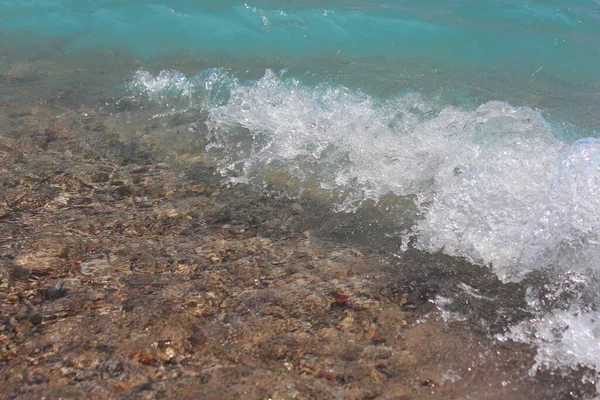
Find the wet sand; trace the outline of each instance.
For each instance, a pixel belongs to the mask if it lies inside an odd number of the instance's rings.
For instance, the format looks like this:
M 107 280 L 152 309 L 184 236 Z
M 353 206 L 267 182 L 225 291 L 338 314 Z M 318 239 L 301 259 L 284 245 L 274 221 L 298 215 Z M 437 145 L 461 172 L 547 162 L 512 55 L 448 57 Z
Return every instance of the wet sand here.
M 548 399 L 592 397 L 595 386 L 581 383 L 581 372 L 563 376 L 556 371 L 529 375 L 535 350 L 514 342 L 498 343 L 468 321 L 446 323 L 429 300 L 427 275 L 415 286 L 412 274 L 402 273 L 409 260 L 385 257 L 369 246 L 353 246 L 306 227 L 308 200 L 296 200 L 243 186 L 224 187 L 203 152 L 205 143 L 195 133 L 182 134 L 183 117 L 175 115 L 166 126 L 147 121 L 125 124 L 113 114 L 68 100 L 68 93 L 34 97 L 36 76 L 28 76 L 32 68 L 4 74 L 0 84 L 22 94 L 19 102 L 5 96 L 0 104 L 0 398 L 37 398 L 342 399 Z

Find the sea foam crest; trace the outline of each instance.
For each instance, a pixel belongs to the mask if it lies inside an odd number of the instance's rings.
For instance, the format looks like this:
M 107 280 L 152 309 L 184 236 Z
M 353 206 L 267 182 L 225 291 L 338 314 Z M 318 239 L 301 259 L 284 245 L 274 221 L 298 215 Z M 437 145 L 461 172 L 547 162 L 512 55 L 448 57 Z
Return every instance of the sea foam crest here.
M 340 210 L 352 211 L 366 199 L 376 200 L 386 193 L 417 196 L 421 212 L 412 232 L 418 246 L 424 250 L 465 257 L 475 263 L 491 265 L 502 280 L 519 280 L 529 271 L 544 266 L 577 265 L 577 269 L 595 269 L 594 260 L 598 253 L 600 190 L 600 139 L 588 138 L 570 144 L 560 140 L 554 129 L 533 109 L 495 101 L 486 103 L 473 110 L 438 104 L 417 94 L 409 94 L 381 102 L 362 92 L 325 85 L 306 87 L 297 79 L 284 79 L 269 69 L 260 80 L 242 82 L 217 68 L 187 79 L 177 72 L 163 72 L 155 77 L 144 71 L 138 72 L 131 87 L 139 89 L 145 95 L 160 101 L 175 92 L 207 110 L 211 141 L 210 148 L 221 150 L 223 171 L 235 167 L 250 179 L 273 167 L 288 170 L 301 178 L 312 176 L 322 188 L 360 194 L 347 197 Z

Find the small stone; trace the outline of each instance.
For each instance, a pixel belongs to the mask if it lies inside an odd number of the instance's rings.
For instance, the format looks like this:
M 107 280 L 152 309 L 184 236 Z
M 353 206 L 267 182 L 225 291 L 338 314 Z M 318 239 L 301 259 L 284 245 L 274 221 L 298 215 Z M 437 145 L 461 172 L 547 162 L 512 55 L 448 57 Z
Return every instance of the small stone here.
M 329 258 L 335 261 L 335 259 L 339 259 L 343 258 L 343 253 L 342 253 L 338 251 L 334 251 L 329 254 Z
M 96 259 L 82 262 L 80 266 L 81 273 L 85 275 L 93 275 L 106 269 L 110 266 L 107 259 Z
M 110 178 L 108 173 L 97 173 L 93 175 L 91 179 L 93 183 L 103 183 L 108 182 Z
M 70 198 L 71 197 L 63 196 L 57 196 L 54 200 L 54 202 L 58 205 L 65 206 L 69 204 Z
M 223 258 L 219 255 L 214 253 L 211 253 L 207 255 L 204 257 L 208 260 L 209 260 L 214 263 L 221 263 L 222 259 Z
M 108 360 L 103 363 L 102 363 L 101 367 L 102 371 L 108 374 L 108 375 L 112 377 L 116 377 L 123 373 L 124 372 L 124 368 L 123 363 L 111 360 Z
M 94 202 L 93 198 L 89 197 L 81 197 L 79 198 L 73 198 L 69 199 L 68 204 L 72 205 L 73 206 L 83 206 L 92 204 Z
M 338 294 L 337 296 L 336 294 L 335 301 L 331 304 L 331 308 L 340 307 L 345 307 L 350 297 L 350 296 L 343 294 Z
M 376 370 L 387 378 L 392 378 L 396 376 L 393 372 L 389 370 L 387 366 L 384 364 L 380 364 L 376 366 Z
M 331 381 L 336 379 L 336 376 L 333 374 L 327 371 L 323 371 L 318 374 L 319 379 L 320 378 L 322 378 Z
M 149 171 L 150 169 L 150 167 L 148 166 L 139 166 L 132 169 L 132 172 L 137 173 L 145 173 Z
M 211 380 L 212 376 L 211 374 L 207 373 L 201 373 L 198 378 L 201 384 L 206 384 Z
M 352 255 L 352 256 L 361 258 L 365 256 L 359 251 L 355 249 L 351 249 L 350 252 Z
M 435 384 L 432 380 L 428 379 L 425 380 L 421 382 L 421 384 L 422 387 L 431 387 L 435 386 Z
M 152 391 L 152 384 L 153 383 L 149 382 L 138 386 L 135 390 L 138 392 Z
M 353 313 L 348 313 L 346 316 L 336 327 L 339 330 L 344 331 L 346 330 L 354 324 L 355 318 Z
M 307 262 L 309 263 L 304 264 L 304 268 L 308 270 L 314 270 L 318 265 L 316 263 L 312 262 Z
M 16 265 L 13 270 L 13 277 L 16 279 L 27 279 L 31 275 L 31 271 L 27 268 L 19 265 Z
M 143 305 L 143 298 L 141 297 L 133 297 L 135 298 L 126 299 L 122 304 L 122 310 L 126 312 L 130 312 L 134 310 L 137 307 L 139 307 Z
M 296 251 L 293 253 L 293 257 L 297 259 L 309 258 L 309 253 L 305 251 Z
M 301 278 L 294 281 L 294 284 L 299 287 L 304 286 L 308 284 L 308 281 L 305 279 L 304 279 Z
M 115 195 L 116 195 L 120 197 L 124 197 L 128 196 L 132 194 L 132 191 L 130 187 L 128 186 L 120 186 L 114 191 Z
M 377 332 L 372 336 L 371 341 L 374 345 L 383 344 L 387 342 L 387 340 L 381 333 Z
M 298 272 L 298 271 L 295 267 L 291 266 L 290 266 L 286 268 L 285 267 L 284 272 L 288 275 L 292 275 Z M 278 264 L 274 264 L 272 261 L 272 264 L 276 265 Z
M 61 298 L 65 296 L 66 294 L 66 290 L 64 290 L 64 280 L 60 279 L 58 279 L 53 285 L 46 289 L 45 293 L 46 299 L 51 300 L 53 300 Z
M 37 313 L 28 318 L 31 323 L 32 324 L 36 326 L 39 325 L 43 322 L 43 318 L 41 314 Z
M 285 261 L 280 257 L 276 255 L 272 255 L 272 260 L 269 262 L 273 265 L 280 265 L 285 264 Z

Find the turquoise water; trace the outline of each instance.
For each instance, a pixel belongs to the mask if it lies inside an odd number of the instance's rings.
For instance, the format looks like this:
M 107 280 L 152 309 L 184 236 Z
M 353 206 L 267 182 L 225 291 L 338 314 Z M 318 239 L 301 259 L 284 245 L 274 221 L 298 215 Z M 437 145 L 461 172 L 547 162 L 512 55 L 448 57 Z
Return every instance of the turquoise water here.
M 591 1 L 566 2 L 558 1 L 484 1 L 404 2 L 364 1 L 360 2 L 260 1 L 248 4 L 238 1 L 173 1 L 169 2 L 97 1 L 1 1 L 0 6 L 4 35 L 9 38 L 13 35 L 31 34 L 42 38 L 59 37 L 66 39 L 64 50 L 69 51 L 91 46 L 124 47 L 143 55 L 177 51 L 192 52 L 220 52 L 233 56 L 300 58 L 337 55 L 349 58 L 380 56 L 391 61 L 421 60 L 447 68 L 477 66 L 531 74 L 541 67 L 558 77 L 584 79 L 597 78 L 600 53 L 598 46 L 599 20 L 598 3 Z
M 318 188 L 330 194 L 332 210 L 350 214 L 392 195 L 399 199 L 395 207 L 401 210 L 396 234 L 398 251 L 410 249 L 453 256 L 490 268 L 503 282 L 531 282 L 528 277 L 541 271 L 551 276 L 552 284 L 527 286 L 525 302 L 530 318 L 507 328 L 497 339 L 523 341 L 539 348 L 535 368 L 575 368 L 580 364 L 600 371 L 599 279 L 600 275 L 600 8 L 599 1 L 246 1 L 48 1 L 0 0 L 0 72 L 4 101 L 21 101 L 14 88 L 19 82 L 35 86 L 36 93 L 53 93 L 58 87 L 71 94 L 74 109 L 81 103 L 130 118 L 136 113 L 151 121 L 184 114 L 205 124 L 187 123 L 186 132 L 203 136 L 225 182 L 263 185 L 270 170 L 286 171 L 303 190 Z M 439 298 L 437 303 L 442 309 L 449 299 Z
M 50 43 L 67 56 L 79 50 L 93 48 L 121 49 L 147 59 L 165 54 L 212 55 L 229 62 L 261 61 L 264 67 L 276 61 L 284 66 L 322 74 L 343 84 L 379 95 L 403 88 L 454 91 L 455 98 L 474 97 L 494 97 L 534 107 L 539 106 L 558 115 L 578 119 L 589 129 L 597 129 L 600 89 L 600 8 L 595 1 L 296 1 L 258 1 L 246 3 L 239 1 L 145 1 L 4 1 L 0 2 L 0 39 L 4 48 L 20 48 L 25 44 Z

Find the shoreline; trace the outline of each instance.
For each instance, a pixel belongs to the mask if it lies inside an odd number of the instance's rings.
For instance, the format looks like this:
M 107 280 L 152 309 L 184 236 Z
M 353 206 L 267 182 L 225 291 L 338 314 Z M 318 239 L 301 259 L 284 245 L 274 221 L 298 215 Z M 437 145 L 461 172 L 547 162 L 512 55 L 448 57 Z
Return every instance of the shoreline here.
M 189 156 L 204 145 L 197 139 L 155 130 L 141 140 L 134 127 L 115 126 L 112 119 L 84 108 L 75 110 L 52 104 L 0 103 L 0 182 L 3 189 L 0 204 L 0 317 L 0 397 L 7 398 L 110 398 L 132 398 L 365 399 L 438 399 L 474 397 L 485 399 L 584 398 L 595 395 L 593 383 L 582 384 L 583 370 L 563 378 L 551 371 L 529 376 L 535 350 L 514 342 L 500 343 L 460 322 L 446 323 L 424 294 L 400 278 L 404 259 L 393 263 L 376 252 L 327 239 L 300 229 L 303 206 L 291 199 L 269 197 L 243 186 L 222 187 L 210 165 L 200 156 Z

